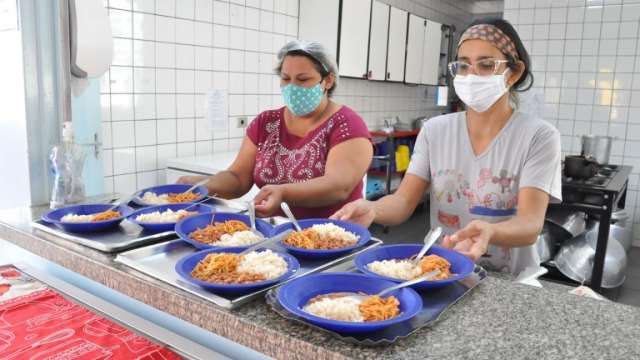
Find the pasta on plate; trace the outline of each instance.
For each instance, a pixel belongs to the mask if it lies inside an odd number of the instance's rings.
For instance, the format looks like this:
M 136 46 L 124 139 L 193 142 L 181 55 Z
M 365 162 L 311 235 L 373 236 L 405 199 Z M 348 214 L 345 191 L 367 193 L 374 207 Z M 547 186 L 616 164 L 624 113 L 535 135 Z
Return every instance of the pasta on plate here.
M 449 278 L 451 276 L 450 267 L 450 263 L 444 258 L 437 255 L 427 255 L 421 259 L 418 265 L 414 266 L 411 259 L 396 259 L 376 261 L 367 264 L 367 268 L 374 273 L 384 276 L 405 280 L 409 280 L 414 279 L 437 269 L 441 272 L 431 280 L 440 280 Z
M 212 283 L 235 284 L 249 283 L 273 279 L 283 275 L 287 270 L 287 264 L 285 260 L 274 252 L 269 250 L 258 252 L 254 251 L 242 256 L 232 253 L 213 253 L 209 254 L 196 265 L 191 273 L 192 277 L 199 280 Z
M 289 235 L 283 242 L 289 246 L 312 250 L 325 250 L 338 249 L 354 245 L 358 242 L 358 237 L 351 232 L 347 231 L 341 227 L 331 223 L 317 224 L 305 229 L 301 231 L 296 231 Z

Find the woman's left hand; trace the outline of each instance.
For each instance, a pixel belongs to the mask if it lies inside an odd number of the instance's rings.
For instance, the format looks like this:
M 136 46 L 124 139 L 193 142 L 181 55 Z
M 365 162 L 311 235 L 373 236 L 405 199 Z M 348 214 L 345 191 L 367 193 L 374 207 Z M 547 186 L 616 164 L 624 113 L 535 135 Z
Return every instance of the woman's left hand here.
M 494 230 L 491 224 L 483 221 L 475 220 L 471 222 L 464 228 L 449 236 L 445 236 L 442 245 L 447 248 L 451 248 L 469 257 L 475 261 L 487 252 L 488 246 L 494 234 Z
M 266 185 L 261 188 L 259 192 L 254 199 L 256 215 L 260 217 L 269 217 L 275 215 L 280 210 L 280 205 L 284 199 L 284 187 L 281 185 Z

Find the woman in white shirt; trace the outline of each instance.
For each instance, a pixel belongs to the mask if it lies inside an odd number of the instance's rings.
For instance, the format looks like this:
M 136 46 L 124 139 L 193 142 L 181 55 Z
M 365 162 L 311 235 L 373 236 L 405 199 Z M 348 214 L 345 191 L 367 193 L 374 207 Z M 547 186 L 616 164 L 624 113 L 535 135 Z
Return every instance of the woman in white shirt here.
M 533 81 L 529 57 L 516 31 L 507 21 L 500 19 L 484 19 L 474 23 L 463 33 L 458 44 L 457 60 L 449 64 L 457 94 L 467 107 L 467 111 L 438 116 L 427 121 L 418 136 L 409 168 L 397 191 L 376 201 L 357 200 L 348 204 L 331 217 L 355 222 L 368 226 L 373 222 L 388 225 L 401 224 L 412 214 L 426 190 L 430 190 L 430 214 L 432 227 L 442 226 L 446 234 L 441 245 L 461 252 L 492 270 L 507 271 L 517 274 L 527 267 L 537 265 L 539 260 L 533 246 L 543 226 L 546 209 L 550 200 L 560 201 L 561 197 L 561 157 L 559 132 L 552 126 L 536 116 L 518 110 L 516 93 L 530 88 Z

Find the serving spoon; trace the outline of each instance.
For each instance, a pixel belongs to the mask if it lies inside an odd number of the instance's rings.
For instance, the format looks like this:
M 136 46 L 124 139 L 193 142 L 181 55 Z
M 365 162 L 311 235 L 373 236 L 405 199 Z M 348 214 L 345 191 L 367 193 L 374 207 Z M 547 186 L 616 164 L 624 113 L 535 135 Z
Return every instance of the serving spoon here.
M 290 208 L 286 202 L 281 202 L 280 206 L 283 211 L 288 218 L 292 223 L 293 224 L 296 231 L 303 231 L 293 214 Z
M 442 234 L 443 230 L 441 227 L 437 227 L 434 229 L 430 230 L 427 234 L 424 239 L 424 245 L 415 258 L 412 263 L 414 267 L 418 266 L 420 261 L 422 258 L 436 241 L 439 239 Z
M 206 177 L 206 178 L 194 184 L 190 188 L 183 192 L 183 194 L 186 193 L 190 193 L 198 187 L 207 184 L 210 180 L 211 179 L 210 177 Z
M 116 201 L 113 205 L 103 212 L 111 211 L 119 207 L 119 206 L 128 204 L 131 201 L 138 195 L 134 194 L 120 201 Z
M 265 238 L 263 234 L 257 230 L 256 225 L 256 220 L 255 205 L 252 201 L 248 201 L 248 208 L 250 223 L 250 231 L 256 235 L 263 239 Z
M 203 204 L 214 197 L 215 195 L 215 194 L 211 196 L 207 196 L 200 200 L 192 203 L 192 204 L 188 206 L 181 210 L 185 210 L 185 211 L 195 206 Z
M 238 256 L 241 256 L 249 253 L 259 248 L 261 248 L 267 245 L 280 241 L 284 239 L 290 234 L 294 231 L 289 229 L 272 237 L 260 242 L 255 244 L 251 246 L 239 253 L 238 252 Z
M 419 283 L 423 281 L 428 281 L 439 275 L 442 272 L 438 269 L 422 275 L 414 279 L 403 282 L 386 288 L 373 295 L 369 295 L 360 293 L 352 292 L 344 292 L 332 293 L 318 296 L 314 298 L 312 302 L 316 302 L 321 300 L 325 298 L 346 297 L 352 298 L 354 301 L 362 302 L 371 297 L 376 296 L 381 297 L 393 291 Z

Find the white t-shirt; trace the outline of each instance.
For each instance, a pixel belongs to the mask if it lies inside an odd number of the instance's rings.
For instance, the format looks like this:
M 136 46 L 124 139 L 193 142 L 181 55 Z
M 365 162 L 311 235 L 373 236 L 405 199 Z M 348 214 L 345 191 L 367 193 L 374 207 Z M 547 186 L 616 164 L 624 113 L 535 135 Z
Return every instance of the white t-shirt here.
M 442 226 L 446 234 L 451 234 L 476 219 L 494 223 L 507 220 L 516 214 L 519 189 L 527 187 L 537 188 L 548 193 L 554 202 L 561 200 L 561 163 L 560 134 L 552 125 L 527 113 L 514 111 L 513 115 L 483 153 L 476 157 L 470 142 L 465 112 L 452 113 L 433 118 L 426 122 L 418 135 L 408 172 L 431 182 L 430 193 L 431 205 L 430 209 L 431 227 Z M 533 246 L 506 248 L 490 245 L 487 254 L 477 262 L 491 270 L 508 271 L 515 275 L 527 267 L 539 265 L 539 258 Z

